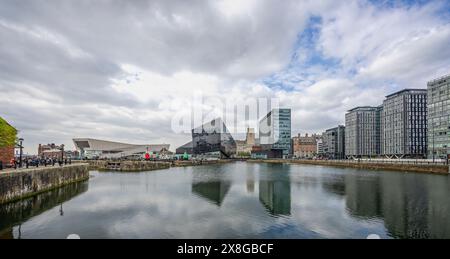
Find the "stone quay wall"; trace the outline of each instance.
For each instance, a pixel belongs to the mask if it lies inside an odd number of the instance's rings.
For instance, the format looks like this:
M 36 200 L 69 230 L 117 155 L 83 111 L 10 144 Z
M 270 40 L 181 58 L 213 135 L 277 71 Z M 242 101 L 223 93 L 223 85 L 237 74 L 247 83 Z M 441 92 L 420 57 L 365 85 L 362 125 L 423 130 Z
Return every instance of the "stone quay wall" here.
M 207 165 L 227 163 L 233 160 L 187 160 L 159 161 L 126 161 L 94 160 L 85 160 L 81 161 L 72 161 L 73 164 L 82 163 L 88 163 L 91 170 L 112 170 L 128 172 L 150 171 L 153 170 L 167 169 L 171 167 L 179 167 L 194 166 Z
M 50 167 L 43 167 L 23 169 L 11 170 L 0 172 L 0 204 L 6 203 L 21 199 L 60 187 L 68 184 L 85 180 L 89 178 L 89 166 L 85 163 L 81 163 L 77 164 L 68 165 L 61 167 L 56 166 Z
M 152 171 L 153 170 L 167 169 L 170 168 L 171 164 L 170 162 L 148 161 L 120 161 L 98 160 L 89 160 L 85 161 L 81 161 L 89 164 L 89 168 L 95 170 L 114 170 L 126 172 Z M 79 161 L 73 161 L 74 164 L 79 163 Z
M 256 162 L 279 163 L 304 164 L 325 166 L 340 167 L 356 168 L 360 169 L 379 170 L 397 171 L 412 172 L 424 173 L 443 174 L 449 174 L 449 165 L 433 164 L 412 164 L 390 163 L 383 163 L 356 161 L 348 161 L 320 160 L 282 160 L 274 159 L 272 160 L 248 160 L 248 162 Z

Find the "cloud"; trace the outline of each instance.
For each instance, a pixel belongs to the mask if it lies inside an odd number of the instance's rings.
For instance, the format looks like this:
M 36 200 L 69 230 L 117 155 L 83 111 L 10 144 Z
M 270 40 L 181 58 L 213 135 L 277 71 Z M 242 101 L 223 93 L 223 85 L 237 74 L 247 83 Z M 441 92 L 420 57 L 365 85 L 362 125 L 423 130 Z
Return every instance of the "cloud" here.
M 402 4 L 390 6 L 366 1 L 244 1 L 170 1 L 30 1 L 26 3 L 15 1 L 4 1 L 0 5 L 0 114 L 19 129 L 27 144 L 26 152 L 36 153 L 37 143 L 56 142 L 72 146 L 72 137 L 92 137 L 137 143 L 170 143 L 172 150 L 189 140 L 189 134 L 178 134 L 172 131 L 171 122 L 176 113 L 189 114 L 187 107 L 199 106 L 206 111 L 214 109 L 211 105 L 194 103 L 192 97 L 199 90 L 205 99 L 226 100 L 240 106 L 258 98 L 278 98 L 282 106 L 293 108 L 293 132 L 319 132 L 343 123 L 345 110 L 357 105 L 378 105 L 389 92 L 408 87 L 425 87 L 427 80 L 450 71 L 448 44 L 450 40 L 450 26 L 448 22 L 448 4 L 438 1 L 421 4 Z M 238 122 L 237 128 L 241 131 L 247 126 Z

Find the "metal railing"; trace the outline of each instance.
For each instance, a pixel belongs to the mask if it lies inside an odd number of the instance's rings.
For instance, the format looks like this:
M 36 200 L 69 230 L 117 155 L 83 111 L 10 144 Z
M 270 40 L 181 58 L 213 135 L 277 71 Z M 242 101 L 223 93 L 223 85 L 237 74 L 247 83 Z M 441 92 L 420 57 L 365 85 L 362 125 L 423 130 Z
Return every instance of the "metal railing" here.
M 383 164 L 392 164 L 415 165 L 448 165 L 448 161 L 445 159 L 432 159 L 373 159 L 363 158 L 359 159 L 355 158 L 357 159 L 334 160 L 306 160 L 309 161 L 317 161 L 330 162 L 354 164 L 360 163 Z M 295 160 L 302 160 L 300 159 L 292 159 Z

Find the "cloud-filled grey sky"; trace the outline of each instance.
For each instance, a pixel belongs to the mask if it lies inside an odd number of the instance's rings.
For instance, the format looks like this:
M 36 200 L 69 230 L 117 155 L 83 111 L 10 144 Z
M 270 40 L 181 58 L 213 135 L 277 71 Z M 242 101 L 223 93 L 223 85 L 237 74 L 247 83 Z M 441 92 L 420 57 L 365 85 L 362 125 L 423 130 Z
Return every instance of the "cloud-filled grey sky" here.
M 194 91 L 201 91 L 205 97 L 228 98 L 240 103 L 255 97 L 278 98 L 282 106 L 292 108 L 293 133 L 319 133 L 325 129 L 344 123 L 345 111 L 357 105 L 379 105 L 386 94 L 405 88 L 426 88 L 426 81 L 450 73 L 450 5 L 448 1 L 375 1 L 293 0 L 143 1 L 102 0 L 98 1 L 19 0 L 0 2 L 0 115 L 17 128 L 25 141 L 26 153 L 37 153 L 37 143 L 62 143 L 73 149 L 72 137 L 89 137 L 136 143 L 170 143 L 172 150 L 191 139 L 188 134 L 177 134 L 171 130 L 171 119 L 190 100 Z

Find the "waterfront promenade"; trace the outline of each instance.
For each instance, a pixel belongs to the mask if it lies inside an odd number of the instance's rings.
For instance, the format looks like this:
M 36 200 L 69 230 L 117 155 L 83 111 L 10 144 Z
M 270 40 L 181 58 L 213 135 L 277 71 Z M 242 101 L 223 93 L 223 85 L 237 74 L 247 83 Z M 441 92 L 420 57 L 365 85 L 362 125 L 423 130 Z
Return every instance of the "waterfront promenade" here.
M 300 164 L 339 167 L 344 167 L 373 170 L 385 170 L 394 171 L 415 172 L 421 173 L 444 174 L 449 174 L 449 165 L 445 162 L 433 162 L 426 160 L 410 160 L 412 161 L 404 160 L 389 160 L 375 159 L 371 160 L 367 159 L 361 160 L 308 160 L 286 159 L 269 159 L 265 160 L 251 159 L 247 162 L 250 162 L 283 163 Z

